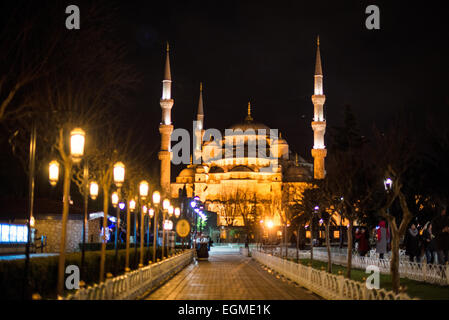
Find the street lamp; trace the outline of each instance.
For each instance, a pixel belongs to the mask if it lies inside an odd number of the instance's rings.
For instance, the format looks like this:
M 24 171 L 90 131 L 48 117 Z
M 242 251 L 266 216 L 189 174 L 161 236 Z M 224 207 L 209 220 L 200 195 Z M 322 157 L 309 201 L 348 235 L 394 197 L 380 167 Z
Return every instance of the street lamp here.
M 386 178 L 384 181 L 385 190 L 388 191 L 390 191 L 392 188 L 393 182 L 391 178 Z
M 70 144 L 71 154 L 73 162 L 78 163 L 79 163 L 84 153 L 85 137 L 85 131 L 80 128 L 76 128 L 71 131 L 70 136 Z
M 168 207 L 168 212 L 170 218 L 174 213 L 174 209 L 173 205 L 171 205 Z
M 59 163 L 55 160 L 54 160 L 49 163 L 49 179 L 51 186 L 55 187 L 57 183 L 59 178 Z
M 164 199 L 163 202 L 162 206 L 163 208 L 163 222 L 165 222 L 166 218 L 166 214 L 169 209 L 170 205 L 170 201 L 168 199 Z M 165 228 L 163 228 L 162 241 L 162 258 L 164 258 L 164 253 L 166 241 L 166 235 Z
M 117 187 L 121 187 L 125 179 L 125 166 L 122 162 L 118 162 L 114 164 L 113 173 L 114 179 L 114 183 L 115 183 Z
M 121 188 L 124 182 L 125 178 L 125 165 L 121 162 L 116 162 L 113 167 L 113 177 L 114 183 L 117 188 L 117 203 L 120 199 L 121 195 Z M 120 208 L 119 205 L 116 209 L 116 219 L 115 242 L 115 248 L 114 267 L 114 271 L 117 276 L 118 273 L 118 250 L 119 244 L 118 240 L 120 233 L 120 227 L 121 223 L 120 214 Z M 127 232 L 127 239 L 129 235 Z
M 99 193 L 99 188 L 98 184 L 94 181 L 92 183 L 91 181 L 90 188 L 90 195 L 92 200 L 95 200 L 97 197 Z
M 119 197 L 117 192 L 113 192 L 111 196 L 111 201 L 114 208 L 116 208 L 119 202 Z
M 170 201 L 168 199 L 164 199 L 163 202 L 163 210 L 168 210 L 170 206 Z
M 139 187 L 140 195 L 143 200 L 145 200 L 148 195 L 149 189 L 149 185 L 147 181 L 143 180 L 142 182 L 141 180 Z
M 144 241 L 144 223 L 145 215 L 147 211 L 147 207 L 144 205 L 142 208 L 141 214 L 140 231 L 140 260 L 139 267 L 143 267 Z M 140 182 L 139 188 L 139 192 L 141 200 L 141 201 L 145 201 L 148 195 L 149 190 L 149 186 L 147 181 L 144 180 Z
M 153 222 L 153 255 L 152 262 L 154 263 L 156 260 L 156 248 L 158 233 L 158 222 L 159 206 L 161 198 L 159 191 L 154 191 L 152 196 L 153 200 L 153 204 L 155 207 L 155 214 Z
M 69 212 L 69 205 L 70 187 L 73 163 L 79 163 L 84 153 L 85 137 L 85 132 L 80 128 L 75 128 L 70 133 L 70 157 L 66 157 L 64 151 L 60 150 L 61 155 L 63 155 L 64 163 L 63 201 L 62 224 L 61 232 L 60 253 L 58 259 L 58 270 L 57 295 L 62 296 L 64 289 L 65 263 L 66 238 L 67 232 L 67 223 Z M 84 185 L 84 192 L 87 196 L 87 182 Z M 61 134 L 63 131 L 61 128 Z
M 176 218 L 179 218 L 180 216 L 180 208 L 178 207 L 176 207 L 174 213 Z
M 132 199 L 129 203 L 130 208 L 131 212 L 134 212 L 136 206 L 136 202 Z

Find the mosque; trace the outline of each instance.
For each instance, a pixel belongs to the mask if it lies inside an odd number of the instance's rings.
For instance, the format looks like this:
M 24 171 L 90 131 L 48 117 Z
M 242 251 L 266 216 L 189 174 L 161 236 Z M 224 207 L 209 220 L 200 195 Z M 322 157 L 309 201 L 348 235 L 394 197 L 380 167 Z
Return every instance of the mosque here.
M 201 83 L 194 133 L 194 148 L 189 165 L 179 173 L 174 182 L 171 182 L 170 163 L 173 156 L 171 150 L 170 139 L 173 128 L 171 113 L 174 101 L 171 95 L 171 74 L 168 45 L 163 84 L 162 96 L 160 103 L 162 110 L 162 121 L 159 128 L 161 136 L 161 148 L 159 155 L 161 166 L 160 185 L 164 194 L 172 198 L 178 198 L 182 191 L 189 197 L 198 196 L 205 205 L 207 211 L 217 212 L 217 227 L 223 230 L 235 227 L 242 227 L 252 224 L 261 223 L 265 230 L 274 229 L 278 236 L 282 233 L 282 227 L 290 223 L 286 208 L 301 200 L 304 189 L 313 187 L 313 180 L 325 178 L 325 159 L 327 152 L 324 142 L 326 124 L 323 111 L 325 96 L 323 92 L 323 77 L 318 37 L 317 43 L 316 62 L 314 80 L 314 93 L 312 97 L 314 108 L 314 116 L 311 126 L 314 133 L 314 144 L 311 152 L 315 163 L 309 163 L 300 156 L 291 152 L 287 141 L 277 134 L 273 135 L 269 127 L 255 120 L 251 113 L 251 106 L 248 102 L 247 117 L 240 122 L 225 130 L 221 143 L 205 139 L 203 93 Z M 264 152 L 250 152 L 248 145 L 264 146 Z M 336 213 L 333 218 L 334 224 L 341 225 L 341 218 Z M 233 145 L 230 153 L 224 147 L 227 143 Z M 226 239 L 226 232 L 222 231 L 221 237 Z M 238 145 L 243 146 L 238 153 Z M 334 237 L 339 234 L 333 232 Z

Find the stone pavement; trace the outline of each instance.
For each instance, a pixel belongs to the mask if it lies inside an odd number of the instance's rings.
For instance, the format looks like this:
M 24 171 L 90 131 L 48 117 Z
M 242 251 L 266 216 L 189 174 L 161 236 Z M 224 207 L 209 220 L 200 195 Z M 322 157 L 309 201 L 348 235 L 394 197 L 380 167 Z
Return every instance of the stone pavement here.
M 145 298 L 149 300 L 316 300 L 321 298 L 304 288 L 298 286 L 288 280 L 270 273 L 259 264 L 250 258 L 242 256 L 238 251 L 211 250 L 208 261 L 195 261 L 158 289 Z

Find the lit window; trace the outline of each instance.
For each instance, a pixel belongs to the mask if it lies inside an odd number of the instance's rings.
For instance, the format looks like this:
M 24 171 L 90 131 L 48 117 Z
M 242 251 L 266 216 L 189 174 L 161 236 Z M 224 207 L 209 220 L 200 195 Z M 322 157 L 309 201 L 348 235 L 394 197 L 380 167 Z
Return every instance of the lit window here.
M 1 242 L 9 242 L 9 225 L 3 224 L 1 226 Z

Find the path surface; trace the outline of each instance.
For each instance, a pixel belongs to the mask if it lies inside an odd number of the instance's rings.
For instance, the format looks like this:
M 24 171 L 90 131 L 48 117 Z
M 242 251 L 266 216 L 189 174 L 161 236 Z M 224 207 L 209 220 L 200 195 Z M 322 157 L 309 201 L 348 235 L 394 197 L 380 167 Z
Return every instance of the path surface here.
M 298 286 L 288 280 L 268 272 L 259 264 L 250 258 L 242 256 L 237 250 L 216 249 L 210 251 L 209 261 L 195 261 L 158 289 L 145 298 L 149 300 L 315 300 L 321 298 L 306 289 Z

